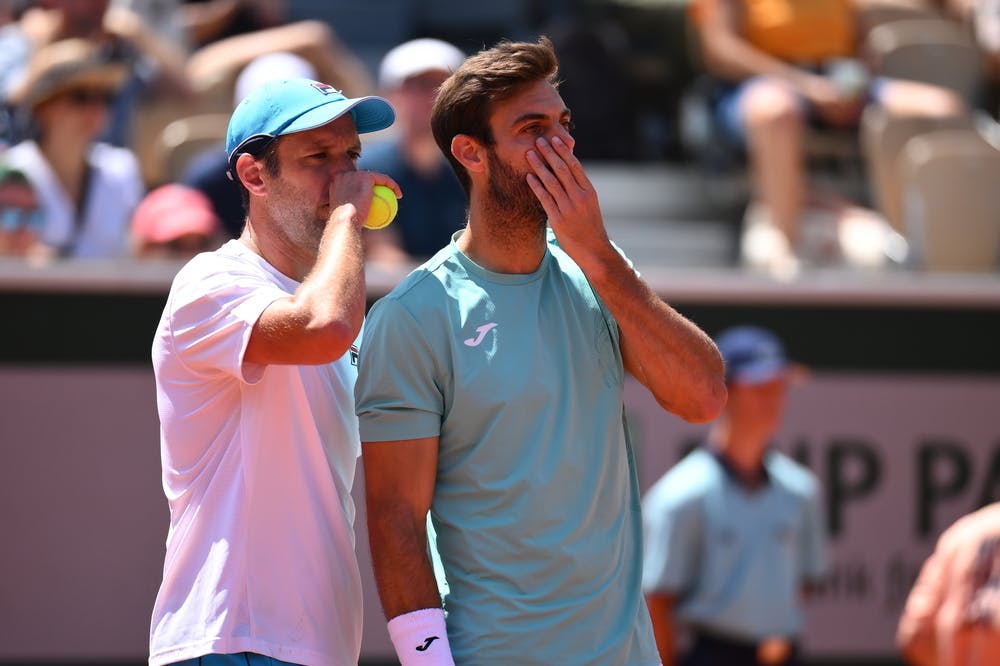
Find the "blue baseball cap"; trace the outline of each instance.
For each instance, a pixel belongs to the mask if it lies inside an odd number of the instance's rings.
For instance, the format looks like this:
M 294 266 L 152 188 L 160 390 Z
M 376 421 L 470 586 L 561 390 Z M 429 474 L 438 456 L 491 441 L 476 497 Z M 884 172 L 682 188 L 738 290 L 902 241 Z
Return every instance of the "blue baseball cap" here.
M 726 383 L 755 384 L 762 384 L 784 375 L 791 369 L 792 365 L 779 338 L 768 330 L 754 326 L 744 325 L 725 330 L 717 336 L 716 343 L 725 363 Z
M 235 178 L 235 161 L 241 153 L 258 154 L 278 136 L 317 128 L 327 124 L 348 112 L 352 115 L 359 135 L 388 128 L 395 121 L 395 112 L 387 99 L 375 96 L 349 98 L 331 85 L 304 78 L 267 81 L 252 92 L 238 104 L 232 115 L 227 129 L 226 146 L 231 177 Z

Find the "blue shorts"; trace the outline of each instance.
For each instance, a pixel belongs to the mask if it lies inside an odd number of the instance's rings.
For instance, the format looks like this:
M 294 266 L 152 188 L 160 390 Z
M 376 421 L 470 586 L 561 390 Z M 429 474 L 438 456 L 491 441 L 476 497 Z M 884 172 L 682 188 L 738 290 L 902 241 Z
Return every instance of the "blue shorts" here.
M 170 666 L 299 666 L 288 662 L 281 661 L 261 654 L 249 652 L 228 654 L 211 654 L 174 663 Z
M 749 88 L 763 77 L 755 77 L 736 84 L 722 83 L 712 92 L 710 102 L 712 109 L 714 123 L 727 142 L 735 147 L 744 148 L 746 144 L 746 129 L 744 119 L 740 109 L 744 95 Z M 865 93 L 865 103 L 878 102 L 886 79 L 875 77 L 869 83 Z M 825 125 L 812 110 L 805 98 L 800 98 L 799 102 L 802 110 L 811 126 L 821 128 Z

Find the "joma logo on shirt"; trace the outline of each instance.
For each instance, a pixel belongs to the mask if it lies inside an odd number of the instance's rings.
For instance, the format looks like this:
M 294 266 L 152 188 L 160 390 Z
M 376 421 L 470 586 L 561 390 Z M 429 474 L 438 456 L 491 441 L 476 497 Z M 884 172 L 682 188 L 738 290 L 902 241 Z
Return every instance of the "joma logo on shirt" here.
M 473 338 L 469 338 L 463 341 L 465 345 L 471 347 L 479 346 L 488 332 L 499 324 L 492 322 L 483 325 L 476 328 L 477 336 Z

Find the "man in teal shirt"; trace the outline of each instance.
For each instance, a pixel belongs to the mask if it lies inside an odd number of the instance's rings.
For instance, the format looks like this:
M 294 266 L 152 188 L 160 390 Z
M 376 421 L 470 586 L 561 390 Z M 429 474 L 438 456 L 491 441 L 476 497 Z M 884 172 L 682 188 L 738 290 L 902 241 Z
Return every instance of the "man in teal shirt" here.
M 573 153 L 570 116 L 554 84 L 558 64 L 547 39 L 534 43 L 504 43 L 471 57 L 441 86 L 431 119 L 436 139 L 469 195 L 469 222 L 449 244 L 371 309 L 361 346 L 356 397 L 362 435 L 370 541 L 377 584 L 394 645 L 402 664 L 612 664 L 650 666 L 660 664 L 641 590 L 641 525 L 634 459 L 622 415 L 626 371 L 649 388 L 663 407 L 695 423 L 713 419 L 726 399 L 721 359 L 709 337 L 658 298 L 608 240 L 594 188 Z M 444 579 L 436 582 L 428 554 L 427 513 L 431 516 Z

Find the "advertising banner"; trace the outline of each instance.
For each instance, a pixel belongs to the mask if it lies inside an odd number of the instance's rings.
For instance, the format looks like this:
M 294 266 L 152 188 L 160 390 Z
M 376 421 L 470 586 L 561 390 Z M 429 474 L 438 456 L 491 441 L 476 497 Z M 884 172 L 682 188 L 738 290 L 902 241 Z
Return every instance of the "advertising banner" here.
M 893 639 L 901 609 L 914 578 L 942 530 L 961 515 L 1000 497 L 1000 379 L 955 376 L 816 373 L 789 391 L 786 418 L 774 445 L 807 465 L 815 472 L 822 487 L 830 542 L 831 568 L 827 582 L 809 604 L 804 648 L 809 656 L 886 657 L 897 655 Z M 701 443 L 710 426 L 691 426 L 661 410 L 644 388 L 633 381 L 628 385 L 627 414 L 638 447 L 639 477 L 643 492 L 691 447 Z

